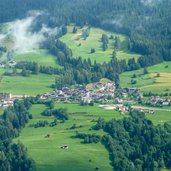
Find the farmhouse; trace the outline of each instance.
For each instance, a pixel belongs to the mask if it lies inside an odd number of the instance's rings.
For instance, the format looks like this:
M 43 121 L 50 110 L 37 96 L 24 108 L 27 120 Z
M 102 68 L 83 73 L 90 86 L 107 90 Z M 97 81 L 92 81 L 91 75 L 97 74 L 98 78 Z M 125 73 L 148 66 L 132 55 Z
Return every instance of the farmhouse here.
M 154 105 L 158 103 L 159 104 L 163 105 L 164 106 L 169 106 L 171 104 L 171 100 L 170 99 L 162 98 L 159 96 L 152 96 L 150 100 L 150 104 Z
M 14 105 L 13 104 L 12 95 L 8 93 L 0 93 L 0 107 L 6 107 Z
M 5 66 L 2 64 L 0 64 L 0 68 L 4 68 Z
M 63 149 L 68 149 L 70 147 L 68 145 L 64 145 L 59 148 Z
M 17 64 L 16 61 L 11 60 L 11 61 L 8 62 L 8 66 L 11 67 L 13 67 Z
M 154 110 L 148 110 L 149 115 L 150 114 L 154 114 Z

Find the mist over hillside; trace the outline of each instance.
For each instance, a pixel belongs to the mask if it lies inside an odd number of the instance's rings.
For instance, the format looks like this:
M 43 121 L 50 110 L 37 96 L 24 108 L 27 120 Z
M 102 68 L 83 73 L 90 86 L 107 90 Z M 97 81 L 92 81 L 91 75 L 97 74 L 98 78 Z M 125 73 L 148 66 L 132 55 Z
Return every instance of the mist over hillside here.
M 8 41 L 11 41 L 13 45 L 11 46 L 9 50 L 11 50 L 14 52 L 21 53 L 31 51 L 40 47 L 41 44 L 46 40 L 47 36 L 55 35 L 58 34 L 59 29 L 57 27 L 55 28 L 50 28 L 44 24 L 42 24 L 40 29 L 38 31 L 34 31 L 34 25 L 37 23 L 38 17 L 42 15 L 44 13 L 40 11 L 29 11 L 27 17 L 25 18 L 16 20 L 7 24 L 7 28 L 5 32 L 0 34 L 0 43 L 2 43 L 7 39 L 11 39 Z

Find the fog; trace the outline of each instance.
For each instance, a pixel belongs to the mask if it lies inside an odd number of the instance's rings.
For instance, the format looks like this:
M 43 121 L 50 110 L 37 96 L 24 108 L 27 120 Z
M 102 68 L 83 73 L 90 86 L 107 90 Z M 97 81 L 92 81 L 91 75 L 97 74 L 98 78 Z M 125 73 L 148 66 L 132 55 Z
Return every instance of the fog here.
M 157 3 L 163 1 L 161 0 L 141 0 L 142 1 L 140 2 L 146 6 L 155 6 Z
M 46 36 L 44 35 L 48 35 L 57 34 L 58 32 L 58 28 L 54 28 L 54 29 L 49 28 L 45 25 L 42 25 L 42 27 L 39 32 L 35 32 L 31 31 L 33 30 L 32 28 L 34 24 L 38 18 L 39 15 L 42 15 L 42 12 L 38 12 L 33 11 L 35 12 L 29 12 L 27 17 L 23 19 L 14 21 L 14 22 L 9 23 L 8 29 L 7 30 L 5 34 L 0 34 L 0 42 L 2 42 L 5 38 L 10 37 L 11 40 L 12 38 L 13 45 L 11 49 L 9 50 L 12 50 L 18 53 L 28 52 L 33 50 L 39 48 L 42 42 L 46 40 Z

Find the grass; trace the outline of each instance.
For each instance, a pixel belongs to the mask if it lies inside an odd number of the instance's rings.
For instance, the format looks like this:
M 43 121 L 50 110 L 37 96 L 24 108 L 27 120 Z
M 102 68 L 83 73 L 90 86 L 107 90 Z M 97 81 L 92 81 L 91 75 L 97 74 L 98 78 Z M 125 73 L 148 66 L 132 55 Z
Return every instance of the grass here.
M 144 91 L 144 92 L 148 92 L 150 91 L 156 93 L 162 93 L 160 94 L 167 93 L 171 93 L 171 62 L 163 62 L 163 63 L 149 67 L 148 70 L 149 73 L 144 75 L 143 73 L 143 69 L 138 70 L 129 72 L 126 72 L 120 75 L 121 85 L 123 87 L 137 87 Z M 137 83 L 133 85 L 131 83 L 131 79 L 133 79 L 137 81 Z M 133 74 L 136 74 L 137 76 L 136 78 L 132 78 Z M 161 76 L 157 77 L 157 73 L 161 74 L 159 75 Z
M 57 126 L 53 127 L 37 128 L 29 127 L 30 124 L 36 123 L 40 120 L 46 120 L 50 122 L 55 118 L 51 117 L 46 117 L 39 114 L 47 107 L 43 105 L 34 105 L 29 112 L 33 114 L 33 118 L 30 122 L 22 131 L 19 138 L 14 141 L 20 140 L 28 149 L 29 156 L 35 160 L 37 167 L 37 171 L 48 171 L 46 170 L 54 171 L 58 170 L 63 171 L 91 171 L 98 167 L 102 171 L 113 171 L 112 167 L 110 164 L 109 155 L 107 151 L 104 146 L 99 143 L 97 144 L 83 144 L 80 139 L 70 138 L 74 136 L 76 131 L 84 133 L 90 133 L 105 134 L 101 131 L 96 131 L 90 130 L 91 126 L 95 125 L 95 122 L 92 122 L 93 119 L 96 120 L 100 117 L 104 118 L 107 121 L 113 118 L 120 119 L 127 115 L 122 115 L 115 111 L 111 110 L 104 110 L 100 108 L 96 105 L 92 107 L 90 106 L 81 106 L 78 104 L 70 103 L 72 104 L 60 103 L 56 103 L 54 108 L 67 108 L 69 113 L 69 120 L 62 124 L 58 124 Z M 160 124 L 166 121 L 171 121 L 171 114 L 168 112 L 156 111 L 154 115 L 147 115 L 147 118 L 151 119 L 155 125 Z M 74 123 L 78 126 L 82 125 L 84 127 L 78 128 L 73 130 L 69 129 Z M 63 150 L 59 148 L 66 143 L 70 148 L 67 150 Z M 46 134 L 50 134 L 50 138 L 45 138 Z M 93 162 L 89 162 L 90 159 Z
M 35 50 L 30 52 L 20 54 L 16 54 L 14 57 L 14 60 L 19 61 L 29 61 L 38 63 L 40 65 L 46 66 L 50 66 L 55 68 L 60 67 L 57 63 L 55 56 L 54 56 L 50 54 L 49 54 L 47 50 L 37 49 L 39 50 Z
M 80 56 L 84 59 L 88 59 L 89 57 L 92 61 L 96 61 L 95 60 L 100 63 L 106 62 L 110 60 L 114 49 L 114 40 L 109 40 L 109 42 L 108 49 L 105 51 L 102 50 L 102 44 L 101 40 L 102 34 L 107 34 L 109 38 L 111 35 L 115 36 L 119 36 L 119 37 L 121 41 L 121 50 L 119 50 L 117 51 L 117 55 L 118 59 L 125 59 L 127 60 L 131 58 L 136 58 L 136 59 L 141 55 L 137 54 L 134 54 L 126 50 L 127 48 L 127 39 L 125 36 L 111 32 L 106 31 L 98 28 L 91 28 L 89 37 L 85 40 L 81 36 L 83 31 L 85 28 L 85 27 L 81 29 L 79 27 L 77 33 L 75 34 L 72 33 L 73 26 L 69 26 L 68 29 L 68 33 L 61 38 L 61 42 L 62 41 L 68 45 L 68 47 L 72 49 L 74 58 L 75 57 L 79 57 Z M 91 49 L 91 48 L 95 48 L 96 52 L 93 54 L 90 53 Z M 81 44 L 81 46 L 78 45 Z
M 155 115 L 154 113 L 153 115 L 147 114 L 147 118 L 151 120 L 152 120 L 155 125 L 162 124 L 165 122 L 171 122 L 171 112 L 163 111 L 155 111 Z
M 53 128 L 49 127 L 35 129 L 28 126 L 22 130 L 20 137 L 16 141 L 19 139 L 22 142 L 27 146 L 29 154 L 36 162 L 38 171 L 48 171 L 46 170 L 54 171 L 58 170 L 63 171 L 91 171 L 98 167 L 102 171 L 112 171 L 112 167 L 110 164 L 109 156 L 108 152 L 103 145 L 99 144 L 83 144 L 80 139 L 70 138 L 75 135 L 75 131 L 92 134 L 95 131 L 90 131 L 91 126 L 95 124 L 92 120 L 103 116 L 106 120 L 110 120 L 112 118 L 122 118 L 123 116 L 116 112 L 111 110 L 112 111 L 103 110 L 96 106 L 91 107 L 87 106 L 83 107 L 77 104 L 69 104 L 57 103 L 55 107 L 58 108 L 67 108 L 69 113 L 69 120 L 63 124 L 59 124 Z M 51 117 L 44 117 L 39 114 L 45 109 L 45 105 L 34 105 L 30 111 L 33 115 L 33 119 L 31 120 L 29 124 L 35 123 L 39 120 L 46 120 L 50 121 L 54 119 Z M 72 130 L 69 129 L 74 123 L 78 126 L 82 125 L 84 127 Z M 59 148 L 64 144 L 69 144 L 69 150 L 63 150 Z M 50 134 L 50 138 L 45 138 L 46 134 Z M 103 132 L 99 130 L 99 134 L 103 134 Z M 89 162 L 90 159 L 93 162 Z
M 0 108 L 0 116 L 3 114 L 4 110 L 3 108 Z
M 3 92 L 10 93 L 18 95 L 24 95 L 22 94 L 29 95 L 34 95 L 41 94 L 47 92 L 52 91 L 51 85 L 55 83 L 55 80 L 56 76 L 54 75 L 39 74 L 37 75 L 30 75 L 29 77 L 15 76 L 3 76 L 3 73 L 7 71 L 12 73 L 12 69 L 6 68 L 8 69 L 2 69 L 1 67 L 0 72 L 1 76 L 0 77 L 0 91 Z M 56 68 L 62 67 L 60 66 L 56 63 L 55 56 L 51 55 L 45 50 L 34 50 L 34 51 L 22 54 L 17 54 L 14 56 L 14 60 L 19 61 L 29 61 L 36 62 L 40 65 L 46 66 L 50 66 Z
M 30 75 L 29 77 L 15 76 L 3 76 L 1 77 L 0 86 L 0 91 L 2 92 L 11 93 L 17 95 L 35 95 L 43 93 L 50 91 L 52 91 L 51 85 L 54 84 L 56 76 L 52 75 L 39 74 L 37 75 Z

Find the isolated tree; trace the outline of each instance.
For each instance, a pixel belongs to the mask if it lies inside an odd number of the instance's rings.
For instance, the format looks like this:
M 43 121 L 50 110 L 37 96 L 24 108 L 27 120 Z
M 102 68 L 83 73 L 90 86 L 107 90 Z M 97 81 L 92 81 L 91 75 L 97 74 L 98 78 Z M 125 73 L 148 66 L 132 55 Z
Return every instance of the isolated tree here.
M 121 44 L 119 36 L 116 36 L 115 39 L 114 47 L 117 49 L 120 49 Z
M 91 53 L 95 53 L 96 50 L 93 48 L 91 49 Z
M 108 36 L 106 34 L 102 34 L 102 35 L 101 39 L 102 43 L 108 44 L 109 42 Z
M 74 25 L 73 30 L 72 32 L 75 33 L 73 34 L 77 33 L 77 29 Z
M 62 35 L 68 34 L 67 33 L 67 26 L 62 26 Z
M 103 51 L 106 51 L 108 47 L 107 43 L 103 43 L 102 46 Z

